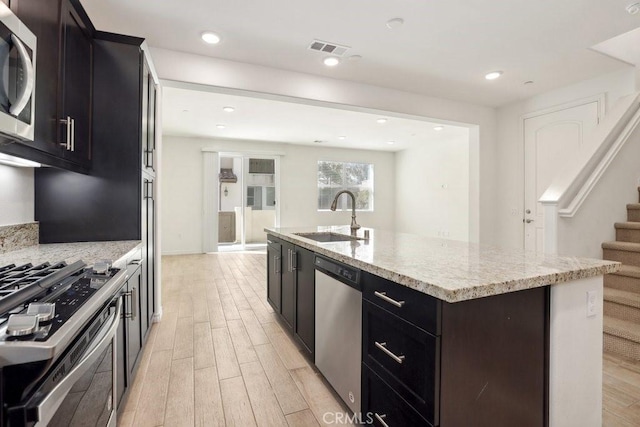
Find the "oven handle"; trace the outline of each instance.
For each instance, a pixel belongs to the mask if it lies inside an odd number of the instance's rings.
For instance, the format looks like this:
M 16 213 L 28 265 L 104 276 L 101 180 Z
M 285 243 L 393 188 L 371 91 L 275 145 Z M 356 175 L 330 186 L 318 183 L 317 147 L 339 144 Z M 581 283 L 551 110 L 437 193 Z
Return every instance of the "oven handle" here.
M 97 338 L 92 343 L 82 359 L 58 385 L 34 408 L 38 414 L 38 421 L 34 426 L 47 426 L 58 408 L 73 386 L 81 376 L 85 374 L 102 353 L 111 343 L 118 329 L 121 312 L 122 304 L 121 298 L 117 298 L 116 309 L 114 313 L 110 316 L 112 320 L 97 334 Z
M 16 102 L 11 105 L 9 111 L 12 115 L 17 116 L 23 111 L 31 97 L 33 91 L 35 78 L 35 74 L 32 62 L 25 47 L 18 37 L 11 33 L 11 40 L 17 49 L 19 57 L 25 68 L 25 84 L 20 88 Z

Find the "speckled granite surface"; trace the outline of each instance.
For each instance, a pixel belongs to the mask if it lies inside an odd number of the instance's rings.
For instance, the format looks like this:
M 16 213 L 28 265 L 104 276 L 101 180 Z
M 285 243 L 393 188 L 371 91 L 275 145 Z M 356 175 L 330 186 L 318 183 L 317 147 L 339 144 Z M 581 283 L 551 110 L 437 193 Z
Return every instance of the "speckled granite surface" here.
M 42 244 L 0 254 L 0 266 L 15 263 L 15 264 L 52 262 L 65 261 L 70 263 L 80 259 L 89 265 L 93 264 L 95 261 L 105 259 L 115 261 L 124 256 L 132 250 L 141 245 L 141 241 L 114 241 L 110 242 L 86 242 L 74 243 Z
M 349 226 L 341 227 L 275 228 L 264 230 L 295 244 L 448 302 L 456 302 L 527 289 L 601 275 L 617 271 L 621 264 L 615 262 L 592 259 L 553 256 L 442 239 L 420 237 L 415 235 L 370 229 L 371 240 L 319 243 L 292 233 L 330 231 L 343 234 L 350 234 Z M 362 237 L 364 229 L 360 229 L 357 236 Z
M 3 253 L 35 245 L 37 245 L 39 240 L 39 226 L 37 222 L 0 226 L 0 254 Z

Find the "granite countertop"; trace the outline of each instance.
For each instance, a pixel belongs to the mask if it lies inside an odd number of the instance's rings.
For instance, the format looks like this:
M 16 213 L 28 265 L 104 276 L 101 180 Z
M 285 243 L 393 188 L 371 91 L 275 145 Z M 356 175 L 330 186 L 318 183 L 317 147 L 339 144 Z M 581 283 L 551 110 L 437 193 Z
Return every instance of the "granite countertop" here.
M 370 229 L 370 240 L 320 243 L 292 233 L 329 231 L 342 234 L 350 234 L 349 226 L 321 226 L 297 228 L 264 228 L 268 233 L 302 247 L 448 302 L 456 302 L 560 283 L 615 272 L 620 268 L 620 263 L 593 259 L 554 256 L 518 250 L 500 248 L 458 241 L 421 237 L 415 235 Z M 358 230 L 357 236 L 362 238 L 365 228 Z
M 45 262 L 52 262 L 64 261 L 70 263 L 81 260 L 90 266 L 98 260 L 105 259 L 115 261 L 121 258 L 140 245 L 142 241 L 109 241 L 107 242 L 85 242 L 73 243 L 41 244 L 11 251 L 0 254 L 0 266 L 11 264 L 21 264 L 30 263 L 37 264 Z

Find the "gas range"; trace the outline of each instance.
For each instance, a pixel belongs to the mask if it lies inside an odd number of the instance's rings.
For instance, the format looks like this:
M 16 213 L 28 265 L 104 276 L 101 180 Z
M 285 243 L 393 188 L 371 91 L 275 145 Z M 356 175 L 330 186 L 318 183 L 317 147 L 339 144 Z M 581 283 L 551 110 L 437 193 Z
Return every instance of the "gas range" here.
M 72 340 L 126 280 L 125 272 L 111 267 L 109 263 L 102 262 L 90 267 L 81 261 L 70 264 L 66 262 L 16 265 L 12 264 L 0 268 L 0 367 L 9 365 L 48 360 L 52 361 L 62 354 Z
M 122 299 L 119 291 L 128 279 L 126 270 L 112 268 L 110 262 L 100 262 L 88 267 L 82 260 L 69 264 L 65 262 L 16 265 L 12 264 L 0 268 L 0 406 L 1 410 L 0 427 L 29 426 L 65 426 L 79 424 L 110 426 L 115 425 L 115 375 L 116 335 L 122 313 Z

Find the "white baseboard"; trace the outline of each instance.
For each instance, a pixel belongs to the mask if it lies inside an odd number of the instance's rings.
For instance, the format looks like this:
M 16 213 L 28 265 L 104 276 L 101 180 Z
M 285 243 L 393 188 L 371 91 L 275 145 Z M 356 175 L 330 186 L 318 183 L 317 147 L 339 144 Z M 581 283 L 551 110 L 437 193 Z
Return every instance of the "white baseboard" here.
M 163 251 L 162 254 L 162 256 L 166 256 L 183 255 L 189 255 L 200 254 L 203 252 L 199 251 Z
M 154 314 L 152 318 L 152 322 L 154 323 L 158 323 L 161 321 L 163 313 L 162 308 L 161 306 Z

